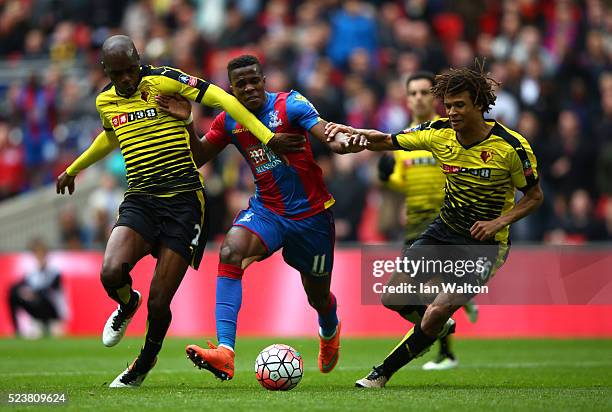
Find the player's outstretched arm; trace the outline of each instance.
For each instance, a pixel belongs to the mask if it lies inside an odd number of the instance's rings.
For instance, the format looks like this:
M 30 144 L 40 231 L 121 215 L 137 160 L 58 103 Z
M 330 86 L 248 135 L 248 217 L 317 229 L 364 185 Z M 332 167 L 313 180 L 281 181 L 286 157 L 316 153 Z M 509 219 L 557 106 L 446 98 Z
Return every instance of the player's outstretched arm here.
M 103 131 L 96 137 L 88 149 L 79 156 L 63 173 L 58 176 L 56 183 L 56 192 L 59 194 L 64 194 L 67 188 L 70 195 L 74 192 L 75 187 L 74 182 L 76 175 L 82 170 L 103 158 L 120 145 L 113 132 Z
M 354 144 L 357 139 L 361 140 L 363 137 L 367 142 L 367 149 L 373 151 L 396 150 L 398 149 L 393 142 L 390 134 L 371 129 L 357 129 L 350 126 L 329 122 L 325 128 L 325 132 L 329 141 L 333 141 L 339 133 L 341 133 L 349 136 L 353 139 L 351 143 Z
M 210 83 L 201 102 L 209 106 L 221 108 L 239 123 L 247 128 L 257 138 L 277 154 L 284 154 L 294 152 L 300 152 L 305 150 L 305 139 L 303 135 L 284 133 L 273 133 L 265 126 L 233 96 L 227 93 L 222 89 Z
M 340 154 L 355 153 L 360 152 L 366 149 L 367 141 L 364 137 L 358 135 L 350 136 L 340 132 L 335 135 L 333 140 L 330 140 L 325 133 L 325 127 L 328 123 L 325 120 L 321 120 L 309 130 L 311 134 L 323 143 L 327 144 L 333 152 Z
M 540 207 L 544 198 L 539 182 L 526 191 L 523 196 L 509 212 L 491 221 L 476 221 L 469 231 L 474 239 L 482 241 L 493 238 L 498 231 L 507 226 L 530 214 Z

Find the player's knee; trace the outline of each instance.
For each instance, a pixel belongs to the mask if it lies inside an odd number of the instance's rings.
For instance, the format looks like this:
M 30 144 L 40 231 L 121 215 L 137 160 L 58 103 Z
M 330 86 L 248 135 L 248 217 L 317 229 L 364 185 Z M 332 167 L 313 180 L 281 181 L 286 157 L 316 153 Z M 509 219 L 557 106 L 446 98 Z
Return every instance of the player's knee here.
M 224 244 L 220 250 L 220 263 L 228 264 L 240 267 L 244 258 L 244 253 L 237 248 L 231 244 Z
M 453 312 L 451 305 L 430 305 L 426 311 L 421 322 L 421 328 L 426 334 L 430 336 L 434 336 L 438 334 L 442 329 L 445 323 L 451 316 Z
M 113 286 L 122 284 L 125 277 L 130 275 L 125 271 L 129 272 L 128 265 L 121 262 L 110 259 L 103 262 L 102 269 L 100 274 L 100 278 L 104 286 Z

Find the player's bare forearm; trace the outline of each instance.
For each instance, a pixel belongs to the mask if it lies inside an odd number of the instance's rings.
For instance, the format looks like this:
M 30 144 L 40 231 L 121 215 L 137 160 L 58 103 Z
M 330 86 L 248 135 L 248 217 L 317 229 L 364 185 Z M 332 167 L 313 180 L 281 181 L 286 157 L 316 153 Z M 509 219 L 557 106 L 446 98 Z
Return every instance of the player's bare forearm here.
M 525 192 L 524 195 L 509 212 L 499 218 L 506 225 L 504 226 L 511 224 L 532 213 L 540 207 L 544 200 L 544 196 L 539 183 L 538 183 Z
M 367 149 L 371 151 L 381 151 L 398 150 L 398 148 L 394 145 L 390 134 L 386 134 L 383 140 L 377 140 L 373 141 L 368 139 Z
M 542 203 L 544 197 L 539 183 L 530 188 L 511 210 L 505 214 L 491 221 L 478 221 L 471 227 L 470 232 L 473 238 L 482 241 L 493 238 L 498 231 L 507 226 L 530 214 L 538 208 Z
M 334 123 L 329 123 L 324 127 L 328 142 L 334 141 L 339 133 L 341 133 L 355 138 L 364 139 L 367 141 L 366 149 L 373 151 L 398 150 L 398 148 L 394 145 L 390 134 L 371 129 L 357 129 L 350 126 Z
M 195 164 L 199 169 L 206 161 L 206 155 L 202 143 L 195 130 L 193 122 L 192 122 L 185 126 L 189 134 L 189 140 L 190 148 Z

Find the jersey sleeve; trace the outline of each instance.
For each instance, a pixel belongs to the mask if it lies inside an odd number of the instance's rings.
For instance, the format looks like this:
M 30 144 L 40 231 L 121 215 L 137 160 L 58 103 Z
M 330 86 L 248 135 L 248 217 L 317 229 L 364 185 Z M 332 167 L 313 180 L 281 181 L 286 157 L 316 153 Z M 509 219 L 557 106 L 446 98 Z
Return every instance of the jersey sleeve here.
M 539 178 L 537 170 L 537 161 L 530 145 L 525 139 L 521 139 L 519 144 L 510 154 L 509 159 L 509 163 L 512 182 L 514 186 L 523 192 L 527 191 L 528 189 L 537 184 Z
M 225 111 L 234 119 L 249 130 L 257 139 L 266 144 L 271 140 L 274 134 L 266 127 L 234 97 L 215 85 L 193 76 L 187 74 L 173 68 L 166 67 L 155 69 L 155 74 L 159 74 L 161 79 L 158 89 L 165 94 L 179 93 L 184 97 L 197 103 L 220 109 Z
M 291 91 L 287 99 L 286 105 L 287 115 L 289 120 L 293 125 L 297 125 L 305 130 L 309 130 L 321 120 L 319 114 L 311 102 L 302 95 L 295 91 Z
M 415 150 L 424 150 L 431 151 L 431 145 L 432 135 L 434 131 L 431 127 L 431 122 L 428 121 L 411 128 L 392 134 L 392 141 L 397 148 L 410 151 Z
M 206 133 L 205 137 L 207 141 L 221 148 L 223 148 L 230 143 L 230 139 L 227 134 L 225 128 L 225 113 L 221 113 L 216 117 L 211 125 L 210 130 Z
M 202 100 L 210 84 L 206 81 L 190 75 L 173 68 L 165 67 L 161 68 L 157 68 L 155 73 L 160 75 L 160 80 L 158 86 L 160 92 L 164 94 L 170 94 L 177 93 L 190 100 L 198 103 L 202 103 Z

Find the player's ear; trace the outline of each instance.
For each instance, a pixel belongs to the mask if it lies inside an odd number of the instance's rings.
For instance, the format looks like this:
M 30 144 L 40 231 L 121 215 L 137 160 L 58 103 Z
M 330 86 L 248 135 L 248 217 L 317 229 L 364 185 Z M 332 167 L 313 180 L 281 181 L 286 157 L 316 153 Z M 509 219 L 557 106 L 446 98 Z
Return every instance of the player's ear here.
M 262 75 L 262 82 L 265 86 L 266 80 L 266 76 L 264 75 Z

